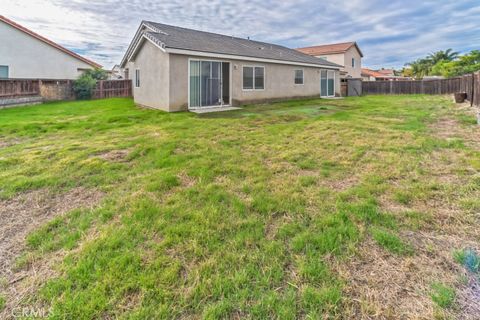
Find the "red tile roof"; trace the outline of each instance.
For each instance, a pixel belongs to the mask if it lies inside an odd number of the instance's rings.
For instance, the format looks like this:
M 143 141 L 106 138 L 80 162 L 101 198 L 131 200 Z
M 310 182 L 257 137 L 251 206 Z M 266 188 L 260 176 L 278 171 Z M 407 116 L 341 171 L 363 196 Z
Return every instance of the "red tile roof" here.
M 100 68 L 103 67 L 99 64 L 81 56 L 50 40 L 28 29 L 1 15 L 0 16 L 0 21 L 1 21 L 27 34 L 53 47 L 65 53 L 86 63 L 96 68 Z
M 299 48 L 295 49 L 303 53 L 315 56 L 326 54 L 344 53 L 345 52 L 351 48 L 352 46 L 356 46 L 357 49 L 363 58 L 363 54 L 360 49 L 356 43 L 357 42 L 347 42 L 345 43 L 341 43 L 321 45 L 314 46 L 301 48 Z
M 378 72 L 384 75 L 390 76 L 394 76 L 395 74 L 393 69 L 382 69 L 378 70 Z
M 366 68 L 362 68 L 361 70 L 361 74 L 364 75 L 371 76 L 377 78 L 384 78 L 385 76 L 385 75 L 376 71 Z

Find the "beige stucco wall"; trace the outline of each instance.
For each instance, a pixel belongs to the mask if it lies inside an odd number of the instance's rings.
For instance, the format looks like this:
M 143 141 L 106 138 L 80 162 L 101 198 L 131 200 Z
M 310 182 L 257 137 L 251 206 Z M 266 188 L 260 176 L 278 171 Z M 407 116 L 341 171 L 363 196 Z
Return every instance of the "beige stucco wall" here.
M 9 67 L 9 78 L 32 78 L 55 79 L 76 79 L 81 73 L 78 69 L 83 69 L 92 68 L 90 65 L 63 52 L 5 23 L 0 21 L 0 65 L 5 65 Z
M 355 46 L 350 47 L 345 53 L 322 55 L 316 57 L 322 58 L 326 58 L 326 60 L 343 66 L 342 71 L 347 72 L 347 75 L 353 78 L 361 78 L 361 60 L 362 58 Z M 355 58 L 355 68 L 352 68 L 352 58 Z
M 169 85 L 170 81 L 169 72 L 169 55 L 148 41 L 144 41 L 142 46 L 136 55 L 127 65 L 129 72 L 129 77 L 132 81 L 134 100 L 137 104 L 166 111 L 169 111 Z M 140 70 L 140 87 L 136 87 L 135 73 L 136 68 Z M 187 77 L 185 73 L 182 78 Z
M 278 64 L 270 63 L 263 63 L 247 61 L 211 58 L 211 60 L 231 62 L 231 93 L 232 103 L 236 105 L 265 100 L 269 100 L 286 98 L 311 97 L 320 95 L 320 68 Z M 196 59 L 200 58 L 193 56 L 170 54 L 170 90 L 169 94 L 170 104 L 170 111 L 188 110 L 188 62 L 189 58 Z M 265 67 L 265 90 L 243 90 L 242 65 L 255 66 L 261 66 Z M 304 69 L 304 85 L 298 85 L 294 84 L 294 69 Z M 340 96 L 340 81 L 339 72 L 335 70 L 336 74 L 336 94 Z M 208 60 L 210 58 L 202 57 L 199 59 Z

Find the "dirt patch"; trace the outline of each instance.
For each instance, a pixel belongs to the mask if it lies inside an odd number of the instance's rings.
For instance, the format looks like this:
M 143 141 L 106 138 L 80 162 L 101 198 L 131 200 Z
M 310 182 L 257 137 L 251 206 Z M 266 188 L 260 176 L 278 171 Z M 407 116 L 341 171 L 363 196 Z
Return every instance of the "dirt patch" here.
M 21 143 L 21 140 L 19 139 L 6 140 L 0 139 L 0 149 L 8 147 Z
M 183 172 L 179 174 L 178 177 L 182 186 L 187 188 L 192 187 L 196 184 L 196 179 L 188 175 L 187 173 Z
M 53 194 L 45 190 L 36 190 L 22 194 L 12 199 L 0 201 L 0 237 L 0 278 L 6 285 L 0 289 L 6 295 L 7 303 L 4 313 L 0 313 L 0 318 L 5 318 L 13 307 L 17 305 L 26 294 L 38 286 L 39 282 L 45 280 L 53 265 L 59 262 L 63 256 L 61 253 L 42 262 L 33 261 L 27 270 L 15 270 L 14 266 L 15 260 L 25 248 L 25 238 L 31 232 L 55 217 L 66 213 L 77 208 L 91 208 L 97 204 L 103 196 L 102 192 L 81 188 L 76 188 L 62 194 Z
M 125 161 L 130 152 L 129 150 L 114 150 L 99 154 L 95 155 L 97 157 L 107 161 L 114 162 L 121 162 Z

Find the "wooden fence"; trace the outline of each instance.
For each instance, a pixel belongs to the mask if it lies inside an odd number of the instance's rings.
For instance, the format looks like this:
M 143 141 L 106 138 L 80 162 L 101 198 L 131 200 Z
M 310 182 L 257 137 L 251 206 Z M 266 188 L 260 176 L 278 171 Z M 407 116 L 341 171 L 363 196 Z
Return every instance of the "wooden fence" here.
M 96 88 L 93 93 L 93 98 L 98 99 L 116 97 L 132 97 L 132 80 L 108 80 L 106 81 L 98 81 Z
M 40 91 L 39 84 L 39 80 L 0 80 L 0 98 L 27 97 L 25 96 L 39 95 Z
M 448 79 L 422 80 L 394 81 L 362 81 L 362 94 L 367 95 L 373 95 L 377 94 L 381 95 L 400 94 L 451 94 L 461 92 L 467 92 L 467 99 L 473 104 L 480 106 L 480 72 L 466 75 Z
M 13 99 L 16 98 L 22 98 L 30 96 L 42 96 L 46 101 L 57 100 L 70 100 L 75 98 L 73 92 L 73 80 L 54 80 L 32 79 L 2 79 L 0 82 L 0 99 L 5 98 Z M 106 80 L 104 81 L 98 81 L 95 89 L 94 89 L 92 98 L 97 99 L 116 97 L 132 97 L 132 87 L 131 80 Z

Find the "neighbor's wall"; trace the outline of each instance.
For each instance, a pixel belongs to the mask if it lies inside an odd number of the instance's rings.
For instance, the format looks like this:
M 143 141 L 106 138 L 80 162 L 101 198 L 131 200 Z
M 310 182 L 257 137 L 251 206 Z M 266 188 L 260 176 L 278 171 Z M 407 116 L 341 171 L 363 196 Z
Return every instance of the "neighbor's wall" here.
M 262 63 L 247 61 L 212 58 L 210 60 L 231 62 L 231 73 L 232 85 L 231 92 L 233 105 L 239 105 L 254 102 L 279 99 L 283 99 L 305 97 L 319 97 L 320 93 L 320 68 L 268 63 Z M 184 55 L 170 54 L 170 111 L 188 110 L 188 59 L 191 58 L 198 59 L 198 57 Z M 265 90 L 243 90 L 242 65 L 251 66 L 261 66 L 265 67 Z M 294 83 L 294 70 L 304 69 L 304 85 L 298 85 Z M 336 94 L 340 96 L 340 81 L 339 72 L 336 70 Z M 199 59 L 209 60 L 205 56 Z
M 73 57 L 5 23 L 0 22 L 0 37 L 1 41 L 0 48 L 0 65 L 4 65 L 9 67 L 9 78 L 46 79 L 75 79 L 82 73 L 78 71 L 79 68 L 88 69 L 92 67 L 84 62 Z
M 321 58 L 325 58 L 327 61 L 335 63 L 343 66 L 342 71 L 347 72 L 347 75 L 353 78 L 361 78 L 361 61 L 362 57 L 354 45 L 350 48 L 344 53 L 333 54 L 321 55 L 315 56 Z M 355 58 L 355 66 L 356 67 L 352 68 L 352 58 Z
M 142 46 L 138 51 L 137 55 L 127 65 L 129 72 L 129 77 L 132 81 L 134 102 L 142 106 L 169 111 L 169 55 L 158 48 L 149 41 L 144 41 Z M 140 87 L 136 87 L 135 70 L 140 69 Z M 182 76 L 186 78 L 187 75 Z
M 315 56 L 318 58 L 322 58 L 330 62 L 343 66 L 345 65 L 345 57 L 344 53 L 340 53 L 336 54 L 327 54 Z M 341 69 L 344 70 L 344 68 Z
M 348 74 L 350 76 L 353 78 L 361 78 L 361 58 L 360 54 L 356 48 L 357 47 L 353 46 L 347 50 L 344 55 L 345 61 L 343 65 L 344 65 L 344 69 Z M 352 68 L 352 58 L 356 59 L 355 60 L 355 66 L 356 67 Z

